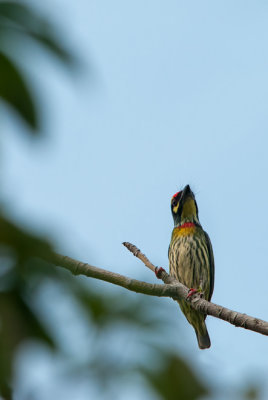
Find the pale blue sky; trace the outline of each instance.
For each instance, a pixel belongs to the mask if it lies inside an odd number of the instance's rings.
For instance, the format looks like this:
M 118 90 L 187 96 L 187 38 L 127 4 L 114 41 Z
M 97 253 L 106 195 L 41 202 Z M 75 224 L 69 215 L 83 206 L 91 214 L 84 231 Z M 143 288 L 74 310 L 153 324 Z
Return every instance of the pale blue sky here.
M 45 233 L 53 232 L 62 252 L 97 265 L 155 283 L 155 278 L 131 257 L 121 245 L 121 241 L 130 241 L 142 248 L 155 264 L 167 266 L 167 253 L 172 227 L 169 198 L 187 183 L 194 189 L 199 207 L 200 221 L 211 237 L 215 255 L 216 277 L 213 301 L 236 310 L 268 320 L 267 301 L 267 235 L 268 171 L 267 148 L 268 63 L 267 38 L 268 3 L 264 1 L 132 1 L 78 1 L 47 0 L 42 9 L 65 33 L 65 39 L 84 61 L 84 71 L 74 79 L 40 54 L 30 67 L 35 76 L 40 98 L 46 103 L 44 138 L 39 142 L 26 141 L 17 134 L 18 125 L 7 116 L 4 122 L 6 133 L 3 145 L 2 176 L 6 206 L 23 221 L 32 220 Z M 188 337 L 187 356 L 195 357 L 198 367 L 223 385 L 253 377 L 267 378 L 268 338 L 236 328 L 219 320 L 208 318 L 208 327 L 212 343 L 211 350 L 199 352 L 191 326 L 185 326 Z M 166 307 L 174 312 L 174 303 Z

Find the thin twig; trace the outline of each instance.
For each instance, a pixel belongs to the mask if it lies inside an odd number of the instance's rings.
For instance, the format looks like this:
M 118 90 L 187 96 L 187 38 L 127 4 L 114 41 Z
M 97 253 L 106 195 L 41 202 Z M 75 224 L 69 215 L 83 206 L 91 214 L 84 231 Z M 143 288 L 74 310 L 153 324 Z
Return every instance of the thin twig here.
M 184 290 L 185 287 L 178 281 L 174 278 L 169 275 L 163 268 L 160 268 L 160 270 L 158 273 L 159 268 L 153 265 L 145 255 L 141 252 L 139 248 L 138 248 L 134 245 L 128 242 L 123 242 L 122 244 L 136 257 L 140 259 L 149 269 L 156 273 L 157 277 L 167 284 L 171 284 L 172 283 L 181 285 L 181 289 Z M 184 293 L 181 294 L 184 295 Z
M 132 251 L 133 255 L 140 259 L 148 268 L 154 272 L 155 272 L 156 267 L 152 264 L 146 256 L 134 245 L 128 242 L 124 242 L 122 243 L 131 253 Z

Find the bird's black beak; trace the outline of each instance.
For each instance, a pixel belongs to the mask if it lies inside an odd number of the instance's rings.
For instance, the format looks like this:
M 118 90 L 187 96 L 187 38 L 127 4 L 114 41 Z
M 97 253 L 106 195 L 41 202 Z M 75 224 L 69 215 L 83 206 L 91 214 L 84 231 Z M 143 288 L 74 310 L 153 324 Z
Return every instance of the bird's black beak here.
M 186 185 L 183 190 L 181 198 L 182 203 L 183 202 L 185 201 L 187 197 L 193 197 L 193 194 L 191 190 L 189 185 Z

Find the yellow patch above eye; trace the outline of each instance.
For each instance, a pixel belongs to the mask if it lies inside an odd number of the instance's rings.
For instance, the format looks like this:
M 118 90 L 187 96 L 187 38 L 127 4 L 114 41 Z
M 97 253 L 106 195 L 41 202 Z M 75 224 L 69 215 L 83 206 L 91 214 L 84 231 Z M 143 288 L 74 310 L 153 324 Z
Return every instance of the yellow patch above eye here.
M 189 217 L 196 216 L 196 209 L 195 202 L 192 198 L 188 198 L 184 203 L 182 213 L 182 219 L 185 218 Z

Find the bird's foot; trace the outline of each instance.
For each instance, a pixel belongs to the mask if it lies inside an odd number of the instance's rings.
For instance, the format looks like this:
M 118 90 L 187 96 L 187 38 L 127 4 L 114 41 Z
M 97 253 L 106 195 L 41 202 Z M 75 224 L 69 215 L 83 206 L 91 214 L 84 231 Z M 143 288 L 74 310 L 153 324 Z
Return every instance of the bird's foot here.
M 164 268 L 160 267 L 156 267 L 155 270 L 155 274 L 158 279 L 161 279 L 161 276 L 163 272 L 166 272 Z
M 198 292 L 198 290 L 193 288 L 190 288 L 187 295 L 187 300 L 191 297 Z
M 193 288 L 190 288 L 188 292 L 187 298 L 185 299 L 189 300 L 194 294 L 199 293 L 200 297 L 203 297 L 203 293 L 201 288 L 197 289 Z

